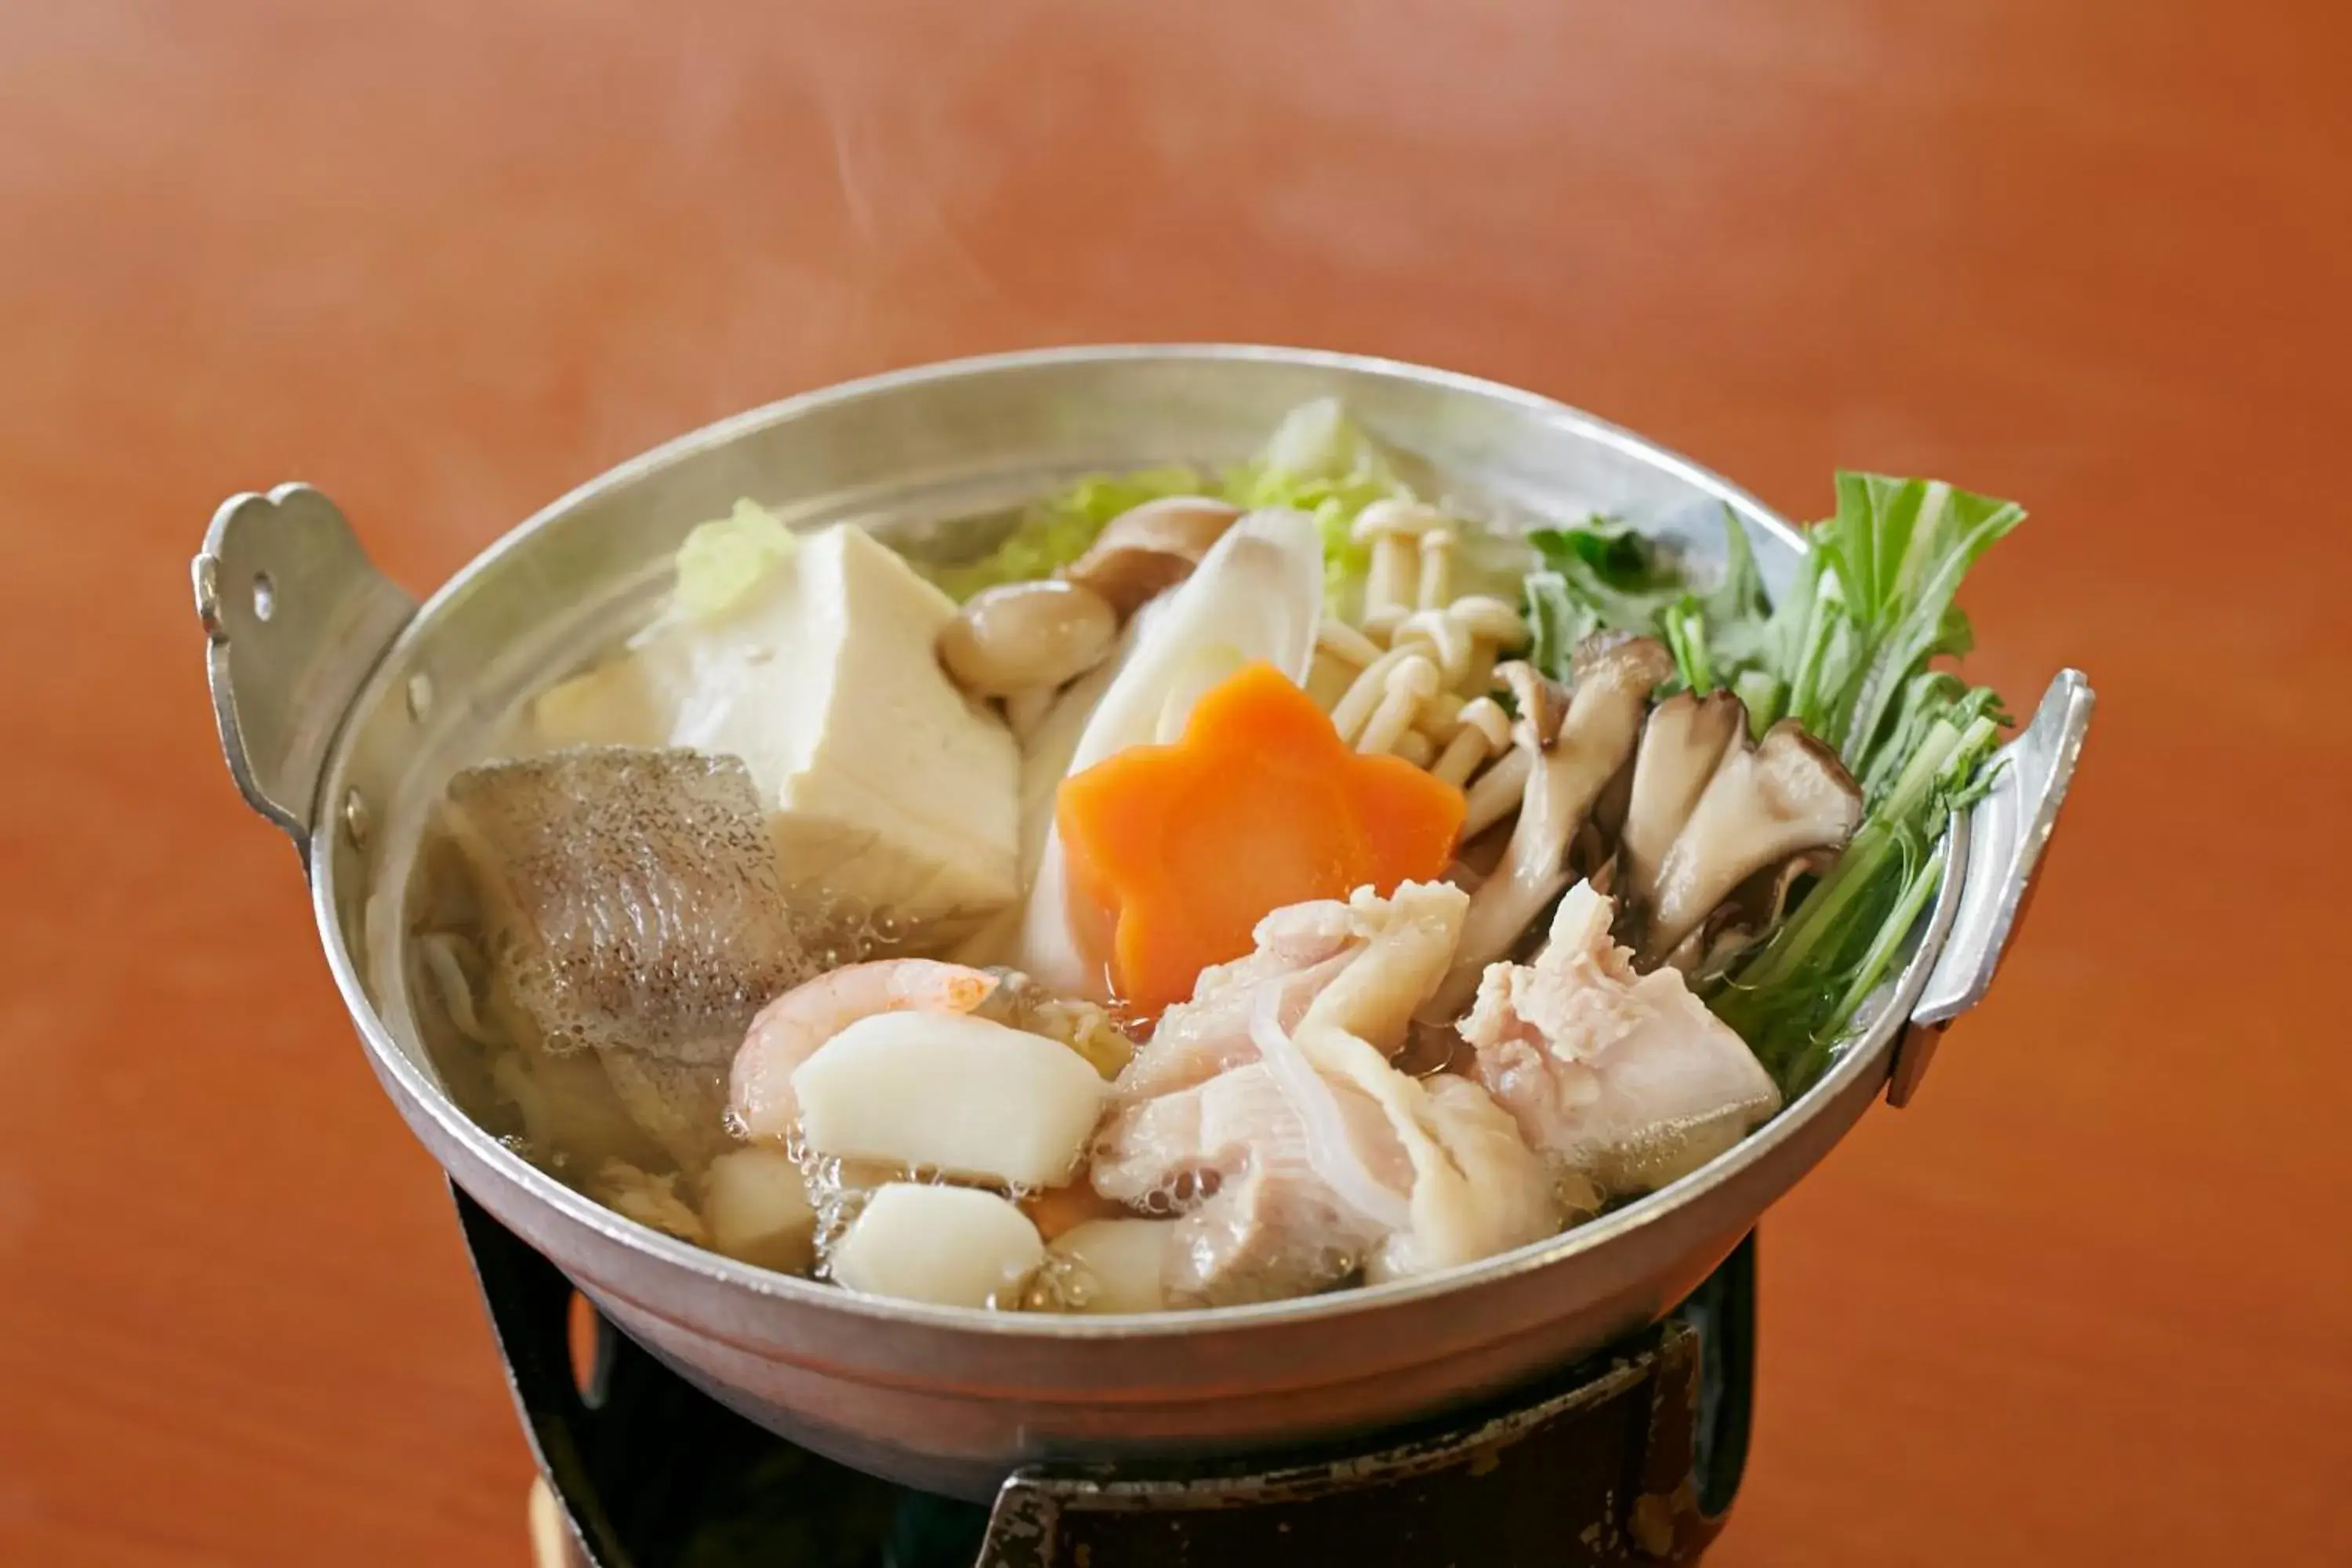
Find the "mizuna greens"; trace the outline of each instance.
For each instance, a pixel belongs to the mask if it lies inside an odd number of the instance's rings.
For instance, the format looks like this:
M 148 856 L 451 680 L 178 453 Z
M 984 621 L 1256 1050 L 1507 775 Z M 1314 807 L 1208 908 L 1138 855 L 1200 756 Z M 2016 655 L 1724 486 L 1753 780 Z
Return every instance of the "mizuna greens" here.
M 2022 508 L 1936 481 L 1840 472 L 1834 515 L 1808 531 L 1810 550 L 1791 591 L 1769 606 L 1741 526 L 1726 511 L 1726 563 L 1710 586 L 1696 586 L 1675 552 L 1605 520 L 1531 536 L 1544 564 L 1524 585 L 1537 665 L 1561 680 L 1575 642 L 1595 629 L 1655 634 L 1675 656 L 1675 684 L 1699 693 L 1727 689 L 1743 700 L 1755 735 L 1785 717 L 1832 746 L 1864 790 L 1867 815 L 1837 864 L 1803 899 L 1770 941 L 1709 978 L 1709 1001 L 1793 1093 L 1819 1073 L 1842 1029 L 1887 971 L 1941 879 L 1941 832 L 1950 813 L 1980 794 L 2007 715 L 1997 694 L 1929 664 L 1969 650 L 1971 631 L 1954 597 L 1968 568 L 2024 518 Z

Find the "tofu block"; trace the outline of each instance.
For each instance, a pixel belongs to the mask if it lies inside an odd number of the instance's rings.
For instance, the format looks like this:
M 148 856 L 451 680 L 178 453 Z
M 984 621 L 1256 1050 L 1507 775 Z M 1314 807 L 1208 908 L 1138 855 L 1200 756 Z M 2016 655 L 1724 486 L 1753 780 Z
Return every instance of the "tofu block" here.
M 640 637 L 626 655 L 545 693 L 533 708 L 538 731 L 553 741 L 637 741 L 658 723 L 667 744 L 741 758 L 751 770 L 786 881 L 796 889 L 823 889 L 845 910 L 892 914 L 910 926 L 966 928 L 1011 905 L 1018 897 L 1019 762 L 1017 744 L 995 714 L 969 701 L 940 669 L 933 645 L 957 606 L 897 554 L 853 525 L 840 524 L 803 539 L 735 604 L 709 620 L 673 615 Z

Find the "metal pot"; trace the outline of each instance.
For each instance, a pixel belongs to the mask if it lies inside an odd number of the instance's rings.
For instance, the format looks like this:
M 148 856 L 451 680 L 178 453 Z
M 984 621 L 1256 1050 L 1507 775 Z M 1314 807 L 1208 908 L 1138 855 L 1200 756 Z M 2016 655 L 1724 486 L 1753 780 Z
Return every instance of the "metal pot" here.
M 1321 353 L 1235 347 L 1118 347 L 1051 351 L 921 367 L 803 395 L 717 424 L 625 464 L 557 501 L 500 540 L 422 606 L 373 570 L 331 501 L 301 485 L 232 499 L 217 511 L 194 570 L 223 746 L 240 789 L 301 849 L 324 951 L 376 1073 L 410 1125 L 467 1193 L 561 1268 L 611 1321 L 695 1384 L 773 1431 L 851 1465 L 918 1487 L 981 1499 L 1030 1459 L 1239 1451 L 1408 1419 L 1521 1383 L 1655 1319 L 1704 1277 L 1882 1093 L 1906 1098 L 1942 1026 L 1981 997 L 2011 932 L 2082 744 L 2093 696 L 2079 672 L 2059 676 L 1986 797 L 1951 828 L 1947 879 L 1899 973 L 1866 1007 L 1833 1068 L 1773 1121 L 1692 1176 L 1556 1238 L 1435 1277 L 1259 1306 L 1137 1318 L 998 1315 L 865 1298 L 743 1265 L 642 1227 L 566 1187 L 500 1144 L 457 1109 L 428 1060 L 405 994 L 404 896 L 426 816 L 454 769 L 478 758 L 515 703 L 644 619 L 685 530 L 748 494 L 802 527 L 854 518 L 894 540 L 963 531 L 1089 468 L 1244 458 L 1292 405 L 1330 393 L 1505 522 L 1605 510 L 1647 531 L 1712 541 L 1727 506 L 1749 531 L 1769 582 L 1784 583 L 1803 547 L 1797 531 L 1733 485 L 1627 432 L 1531 394 L 1414 366 Z

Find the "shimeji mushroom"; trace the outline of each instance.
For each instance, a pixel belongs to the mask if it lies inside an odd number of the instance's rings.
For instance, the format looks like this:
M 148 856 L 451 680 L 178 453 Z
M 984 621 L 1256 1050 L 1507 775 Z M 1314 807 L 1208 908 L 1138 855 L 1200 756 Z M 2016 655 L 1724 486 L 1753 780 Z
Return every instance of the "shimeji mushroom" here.
M 1204 554 L 1243 514 L 1240 508 L 1205 496 L 1175 496 L 1145 502 L 1111 520 L 1087 552 L 1063 572 L 1062 576 L 1103 596 L 1122 617 L 1188 576 Z
M 1324 616 L 1318 621 L 1315 651 L 1306 685 L 1310 696 L 1328 711 L 1335 710 L 1365 670 L 1381 657 L 1383 649 L 1370 637 L 1335 616 Z
M 1862 792 L 1832 752 L 1790 720 L 1777 723 L 1751 746 L 1744 710 L 1735 698 L 1688 699 L 1686 695 L 1660 705 L 1639 752 L 1624 842 L 1624 926 L 1642 968 L 1654 967 L 1678 949 L 1741 884 L 1758 873 L 1807 853 L 1843 847 L 1863 813 Z
M 1516 698 L 1519 717 L 1513 729 L 1514 746 L 1530 755 L 1518 817 L 1501 863 L 1474 895 L 1454 965 L 1423 1016 L 1455 1016 L 1468 1002 L 1486 964 L 1507 954 L 1569 882 L 1568 849 L 1598 799 L 1633 752 L 1652 691 L 1674 671 L 1673 655 L 1657 639 L 1616 634 L 1591 637 L 1577 649 L 1572 665 L 1574 691 L 1564 694 L 1524 662 L 1505 665 L 1498 671 Z
M 1110 601 L 1092 589 L 1071 583 L 1046 580 L 1006 584 L 977 594 L 939 634 L 938 651 L 941 666 L 959 687 L 972 696 L 1003 698 L 1037 689 L 1051 690 L 1091 668 L 1108 654 L 1117 639 L 1119 618 Z
M 1444 514 L 1423 503 L 1390 499 L 1378 500 L 1364 508 L 1351 527 L 1352 538 L 1370 546 L 1370 562 L 1364 593 L 1363 628 L 1376 639 L 1388 637 L 1416 609 L 1422 561 L 1421 542 L 1424 536 L 1444 531 L 1451 535 Z
M 1454 553 L 1457 541 L 1454 532 L 1446 529 L 1434 529 L 1422 534 L 1418 541 L 1419 566 L 1416 603 L 1421 610 L 1441 609 L 1451 601 Z
M 1458 714 L 1458 726 L 1430 771 L 1442 781 L 1462 787 L 1480 764 L 1509 744 L 1510 721 L 1503 708 L 1490 698 L 1482 696 L 1463 706 Z M 1470 834 L 1465 824 L 1465 838 Z
M 1355 739 L 1356 750 L 1366 754 L 1381 754 L 1394 750 L 1401 740 L 1413 733 L 1413 725 L 1422 705 L 1438 694 L 1442 679 L 1437 665 L 1419 655 L 1407 655 L 1387 672 L 1380 700 Z
M 1406 616 L 1395 626 L 1391 643 L 1399 647 L 1417 643 L 1438 662 L 1449 688 L 1475 696 L 1491 687 L 1495 659 L 1500 650 L 1520 647 L 1527 641 L 1527 625 L 1517 611 L 1503 601 L 1484 595 L 1465 595 L 1442 607 L 1424 607 Z

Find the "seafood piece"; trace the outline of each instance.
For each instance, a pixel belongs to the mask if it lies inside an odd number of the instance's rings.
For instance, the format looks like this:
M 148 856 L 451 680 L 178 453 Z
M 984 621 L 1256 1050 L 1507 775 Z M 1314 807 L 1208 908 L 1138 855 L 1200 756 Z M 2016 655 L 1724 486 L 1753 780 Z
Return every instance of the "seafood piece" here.
M 1689 1173 L 1731 1146 L 1780 1108 L 1780 1090 L 1738 1036 L 1706 1010 L 1675 969 L 1636 974 L 1631 952 L 1612 942 L 1612 901 L 1581 882 L 1564 895 L 1551 926 L 1549 944 L 1531 964 L 1497 963 L 1487 969 L 1461 1034 L 1475 1053 L 1475 1075 L 1514 1118 L 1528 1142 L 1568 1172 L 1583 1176 L 1609 1197 L 1648 1191 Z
M 483 926 L 493 1017 L 520 1048 L 501 1087 L 530 1114 L 593 1121 L 612 1100 L 689 1175 L 724 1149 L 725 1066 L 760 1005 L 817 972 L 820 948 L 791 916 L 748 772 L 738 759 L 604 746 L 467 769 L 453 779 L 442 816 L 447 837 L 467 868 Z M 543 1147 L 586 1146 L 577 1134 L 533 1135 Z M 602 1069 L 567 1065 L 582 1051 L 593 1051 Z
M 792 1085 L 793 1074 L 832 1037 L 856 1020 L 887 1012 L 915 1010 L 953 1015 L 971 1013 L 990 997 L 1001 983 L 996 975 L 961 965 L 920 959 L 898 959 L 853 964 L 821 974 L 774 998 L 753 1017 L 734 1056 L 728 1104 L 744 1137 L 782 1142 L 793 1132 L 801 1112 Z

